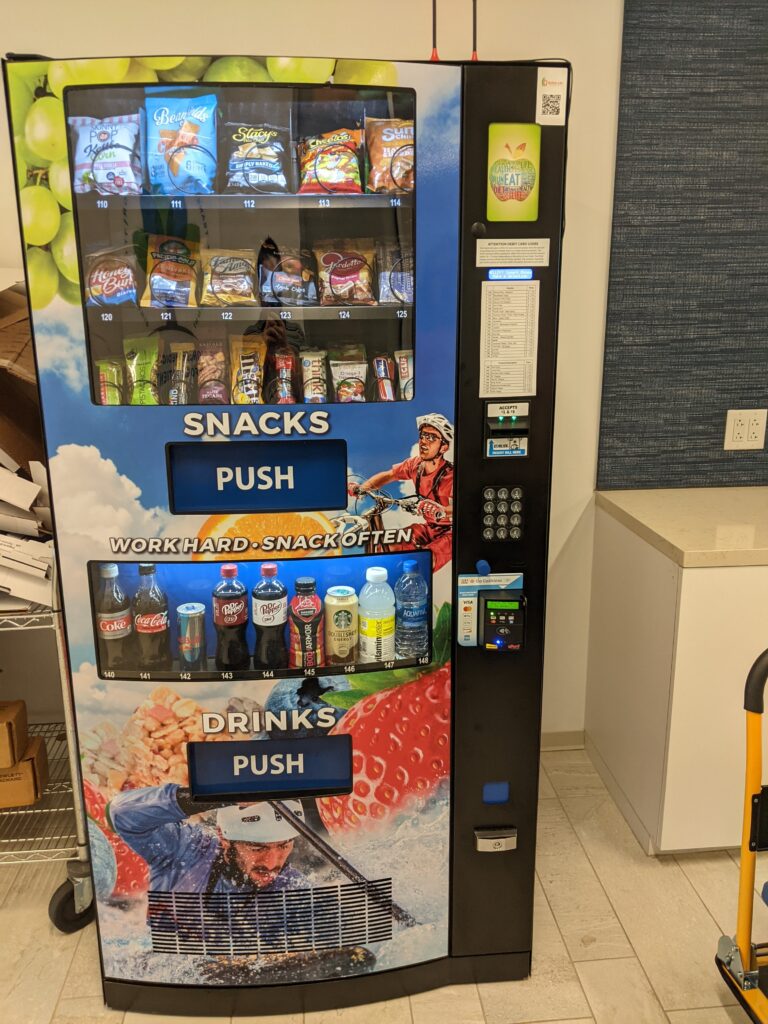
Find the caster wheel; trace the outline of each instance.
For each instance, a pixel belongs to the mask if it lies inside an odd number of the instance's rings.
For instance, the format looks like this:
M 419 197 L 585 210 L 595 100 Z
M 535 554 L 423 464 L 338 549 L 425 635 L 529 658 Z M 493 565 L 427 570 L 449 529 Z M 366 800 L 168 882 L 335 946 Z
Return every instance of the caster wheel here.
M 66 880 L 56 890 L 50 900 L 48 910 L 49 917 L 54 926 L 63 933 L 73 933 L 83 928 L 95 918 L 95 906 L 93 902 L 81 912 L 76 912 L 74 896 L 74 886 L 70 880 Z

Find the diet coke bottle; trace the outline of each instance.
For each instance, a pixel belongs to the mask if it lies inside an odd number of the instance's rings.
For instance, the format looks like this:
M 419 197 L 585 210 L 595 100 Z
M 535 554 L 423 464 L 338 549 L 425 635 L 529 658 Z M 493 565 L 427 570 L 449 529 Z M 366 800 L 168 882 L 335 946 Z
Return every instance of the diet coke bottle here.
M 114 563 L 105 563 L 100 566 L 99 572 L 101 584 L 96 604 L 97 641 L 99 665 L 102 672 L 117 672 L 133 667 L 133 651 L 134 645 L 133 618 L 130 601 L 120 585 L 118 566 Z
M 151 563 L 139 563 L 140 582 L 132 603 L 138 652 L 138 666 L 141 671 L 169 671 L 172 667 L 172 660 L 170 636 L 170 627 L 167 598 L 157 582 L 155 565 Z
M 224 671 L 239 670 L 249 668 L 250 656 L 246 635 L 248 624 L 248 596 L 246 587 L 238 578 L 238 565 L 227 563 L 221 566 L 221 579 L 214 589 L 212 595 L 214 625 L 217 635 L 215 662 L 217 669 Z

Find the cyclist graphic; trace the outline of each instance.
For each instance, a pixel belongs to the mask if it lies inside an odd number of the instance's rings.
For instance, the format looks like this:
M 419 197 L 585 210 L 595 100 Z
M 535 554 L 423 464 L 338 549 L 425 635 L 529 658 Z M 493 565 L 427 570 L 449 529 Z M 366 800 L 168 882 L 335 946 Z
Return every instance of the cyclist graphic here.
M 433 571 L 437 571 L 451 559 L 454 466 L 446 457 L 453 443 L 453 427 L 442 414 L 431 413 L 417 418 L 418 436 L 418 453 L 387 469 L 374 474 L 361 484 L 350 482 L 348 489 L 351 495 L 373 494 L 386 485 L 396 481 L 411 481 L 415 492 L 409 510 L 423 519 L 423 523 L 416 524 L 412 530 L 412 545 L 394 544 L 388 547 L 390 551 L 406 550 L 414 546 L 433 551 Z

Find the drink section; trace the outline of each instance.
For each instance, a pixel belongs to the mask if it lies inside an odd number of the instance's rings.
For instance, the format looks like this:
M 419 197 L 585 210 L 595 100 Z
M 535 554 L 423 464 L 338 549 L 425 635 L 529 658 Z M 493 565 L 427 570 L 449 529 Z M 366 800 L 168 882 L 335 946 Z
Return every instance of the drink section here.
M 565 65 L 453 65 L 317 58 L 193 56 L 69 60 L 9 59 L 4 62 L 47 451 L 106 1000 L 116 1008 L 163 1013 L 269 1013 L 401 995 L 403 987 L 524 976 L 530 971 L 533 873 L 567 80 Z

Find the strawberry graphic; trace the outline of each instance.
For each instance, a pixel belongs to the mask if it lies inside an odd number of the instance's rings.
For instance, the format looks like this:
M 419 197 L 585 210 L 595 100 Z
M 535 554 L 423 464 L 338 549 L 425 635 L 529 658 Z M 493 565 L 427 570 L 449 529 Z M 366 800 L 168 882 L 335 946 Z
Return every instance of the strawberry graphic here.
M 320 816 L 330 833 L 376 826 L 403 812 L 412 813 L 421 809 L 450 772 L 451 674 L 449 661 L 440 666 L 399 685 L 370 694 L 357 702 L 332 729 L 331 734 L 350 734 L 353 745 L 353 792 L 347 795 L 322 798 L 317 801 Z M 438 628 L 444 624 L 442 613 L 435 631 L 435 648 L 448 653 L 449 646 L 439 643 Z
M 149 874 L 148 867 L 144 859 L 134 852 L 110 827 L 107 816 L 107 802 L 100 790 L 87 780 L 83 780 L 83 787 L 87 814 L 100 828 L 112 848 L 116 863 L 116 880 L 111 896 L 119 899 L 140 895 L 146 892 L 149 884 Z

